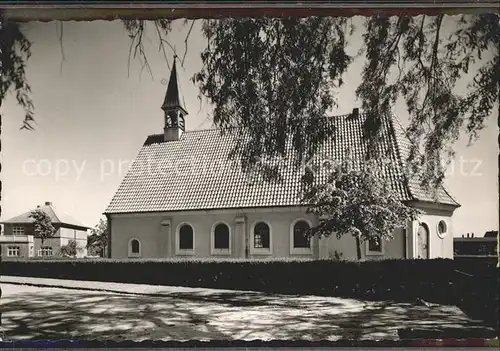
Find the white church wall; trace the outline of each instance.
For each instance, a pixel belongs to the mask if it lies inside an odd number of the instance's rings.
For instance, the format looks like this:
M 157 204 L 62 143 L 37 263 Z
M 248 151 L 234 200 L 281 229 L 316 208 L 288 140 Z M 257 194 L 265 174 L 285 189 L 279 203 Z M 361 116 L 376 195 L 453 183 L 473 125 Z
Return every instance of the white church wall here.
M 313 223 L 314 218 L 300 211 L 282 210 L 278 212 L 254 211 L 250 212 L 234 211 L 223 211 L 208 213 L 193 212 L 152 214 L 148 215 L 116 215 L 112 216 L 111 250 L 113 258 L 127 258 L 130 239 L 138 239 L 141 244 L 141 257 L 156 258 L 161 258 L 173 256 L 193 256 L 202 258 L 218 256 L 212 253 L 212 229 L 214 225 L 220 222 L 226 223 L 230 227 L 231 243 L 231 251 L 228 257 L 245 257 L 245 235 L 248 235 L 249 245 L 252 245 L 251 231 L 254 224 L 261 220 L 269 224 L 271 228 L 271 254 L 250 254 L 250 257 L 258 258 L 273 257 L 312 257 L 318 255 L 317 248 L 313 248 L 310 254 L 290 254 L 290 231 L 293 221 L 299 219 L 307 219 Z M 177 233 L 180 227 L 184 223 L 191 225 L 194 231 L 194 255 L 176 253 Z M 161 227 L 164 219 L 170 219 L 170 229 L 166 230 Z M 244 222 L 239 224 L 237 219 L 243 218 Z M 313 246 L 317 242 L 313 239 Z
M 396 259 L 405 258 L 405 237 L 403 229 L 402 228 L 394 230 L 393 234 L 393 239 L 382 242 L 383 248 L 383 254 L 367 254 L 367 247 L 366 243 L 361 243 L 361 254 L 362 259 L 371 260 L 390 259 Z M 342 236 L 339 240 L 335 235 L 333 235 L 326 239 L 328 247 L 327 258 L 335 258 L 335 251 L 340 255 L 342 259 L 357 259 L 356 244 L 355 238 L 351 235 Z
M 346 236 L 338 239 L 333 235 L 325 239 L 318 240 L 314 238 L 311 252 L 307 254 L 291 254 L 290 243 L 290 231 L 292 223 L 299 218 L 315 223 L 312 216 L 306 215 L 304 211 L 299 211 L 291 209 L 264 209 L 244 211 L 229 210 L 150 214 L 144 214 L 116 215 L 112 216 L 112 236 L 111 245 L 113 258 L 128 258 L 129 241 L 134 238 L 139 240 L 141 244 L 141 258 L 156 258 L 192 256 L 203 258 L 212 257 L 221 257 L 212 253 L 212 228 L 216 223 L 223 222 L 229 225 L 231 238 L 231 250 L 229 255 L 222 255 L 228 257 L 245 257 L 245 234 L 248 238 L 249 246 L 252 246 L 252 229 L 255 223 L 262 220 L 271 226 L 271 254 L 262 254 L 249 249 L 249 256 L 253 258 L 280 257 L 291 257 L 334 258 L 336 250 L 345 259 L 357 259 L 355 240 L 352 236 Z M 422 218 L 430 227 L 430 258 L 444 257 L 453 258 L 453 237 L 450 217 L 433 210 L 426 210 L 427 212 Z M 374 260 L 388 258 L 405 258 L 407 249 L 409 259 L 415 256 L 417 223 L 408 226 L 408 241 L 405 245 L 406 238 L 402 229 L 397 229 L 393 234 L 393 240 L 385 241 L 382 255 L 371 254 L 367 255 L 366 244 L 362 242 L 361 249 L 363 259 Z M 177 236 L 178 227 L 183 223 L 188 223 L 193 227 L 195 236 L 194 243 L 195 247 L 194 254 L 176 254 Z M 445 218 L 448 226 L 448 234 L 441 239 L 436 233 L 438 221 Z M 169 226 L 162 226 L 162 221 L 169 220 Z
M 149 258 L 162 258 L 161 245 L 161 222 L 162 218 L 159 216 L 151 215 L 150 216 L 130 217 L 112 217 L 111 228 L 111 250 L 112 258 L 127 258 L 129 241 L 133 239 L 138 239 L 141 244 L 141 256 Z
M 453 258 L 453 242 L 454 230 L 452 222 L 452 210 L 440 206 L 443 208 L 432 207 L 421 204 L 419 207 L 424 213 L 418 221 L 414 221 L 413 226 L 413 255 L 418 258 L 417 234 L 419 223 L 425 223 L 429 229 L 429 258 Z M 438 225 L 440 221 L 445 221 L 447 229 L 445 235 L 438 235 Z

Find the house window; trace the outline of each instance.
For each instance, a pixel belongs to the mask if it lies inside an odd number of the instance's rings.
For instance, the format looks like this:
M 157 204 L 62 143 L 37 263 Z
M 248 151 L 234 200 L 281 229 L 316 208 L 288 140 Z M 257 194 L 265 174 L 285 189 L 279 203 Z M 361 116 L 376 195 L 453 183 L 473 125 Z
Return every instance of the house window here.
M 447 225 L 445 221 L 443 220 L 442 220 L 438 222 L 437 229 L 437 233 L 440 238 L 444 238 L 446 236 L 447 232 Z
M 218 223 L 213 227 L 212 234 L 212 254 L 230 254 L 230 244 L 231 240 L 230 229 L 228 225 L 224 223 Z
M 20 247 L 18 246 L 9 246 L 7 252 L 7 256 L 10 257 L 19 257 L 20 255 Z
M 128 257 L 141 257 L 141 243 L 138 239 L 134 238 L 133 238 L 129 240 L 128 249 Z
M 377 237 L 372 238 L 366 242 L 366 255 L 383 255 L 384 253 L 383 241 L 381 237 L 377 235 Z
M 307 235 L 307 231 L 311 228 L 311 224 L 307 221 L 303 219 L 296 220 L 291 226 L 291 233 L 290 237 L 291 245 L 291 254 L 311 254 L 311 236 Z
M 45 257 L 46 256 L 52 256 L 53 254 L 53 252 L 52 247 L 46 246 L 42 247 L 41 247 L 39 251 L 39 256 Z
M 14 225 L 13 228 L 13 235 L 24 235 L 24 226 L 20 225 Z
M 271 254 L 271 231 L 270 227 L 267 223 L 260 221 L 253 226 L 252 234 L 253 240 L 253 244 L 251 248 L 251 253 L 260 254 L 258 253 L 267 254 Z
M 182 255 L 183 254 L 190 254 L 190 255 L 194 254 L 194 231 L 192 226 L 188 224 L 182 224 L 178 226 L 177 237 L 176 254 Z

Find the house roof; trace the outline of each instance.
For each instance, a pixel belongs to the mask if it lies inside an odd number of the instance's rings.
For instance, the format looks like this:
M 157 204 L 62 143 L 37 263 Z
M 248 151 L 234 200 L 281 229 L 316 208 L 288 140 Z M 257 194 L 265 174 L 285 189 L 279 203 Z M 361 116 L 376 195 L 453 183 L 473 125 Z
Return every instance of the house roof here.
M 454 242 L 460 242 L 464 243 L 471 242 L 497 242 L 497 238 L 495 237 L 455 237 L 453 238 Z
M 302 174 L 292 167 L 292 160 L 280 162 L 279 166 L 282 176 L 282 182 L 251 182 L 237 163 L 228 160 L 228 155 L 237 140 L 228 133 L 223 134 L 217 129 L 184 132 L 178 141 L 163 141 L 163 134 L 149 135 L 106 210 L 105 214 L 144 212 L 158 212 L 223 209 L 294 206 L 301 205 L 299 195 Z M 421 187 L 418 179 L 407 179 L 403 172 L 403 162 L 410 149 L 410 143 L 405 137 L 403 128 L 394 115 L 382 121 L 383 138 L 379 146 L 385 149 L 388 158 L 392 161 L 388 167 L 384 167 L 384 172 L 390 181 L 391 186 L 403 201 L 409 200 L 434 201 L 433 194 Z M 360 114 L 358 118 L 352 118 L 348 115 L 329 117 L 327 122 L 333 124 L 335 131 L 332 139 L 324 144 L 320 153 L 337 162 L 345 157 L 347 150 L 358 160 L 362 160 L 367 148 L 363 138 L 363 129 L 364 115 Z M 460 206 L 443 187 L 437 193 L 438 203 Z M 320 171 L 320 178 L 327 174 Z
M 51 204 L 46 204 L 37 207 L 46 213 L 50 217 L 52 224 L 58 224 L 67 226 L 78 227 L 82 228 L 89 229 L 89 227 L 84 225 L 75 219 L 61 211 L 57 209 Z M 31 223 L 34 221 L 30 216 L 32 210 L 17 216 L 1 222 L 2 224 Z
M 492 231 L 487 231 L 484 236 L 484 237 L 489 238 L 497 238 L 498 236 L 499 231 L 498 230 L 494 231 L 496 230 L 490 230 Z

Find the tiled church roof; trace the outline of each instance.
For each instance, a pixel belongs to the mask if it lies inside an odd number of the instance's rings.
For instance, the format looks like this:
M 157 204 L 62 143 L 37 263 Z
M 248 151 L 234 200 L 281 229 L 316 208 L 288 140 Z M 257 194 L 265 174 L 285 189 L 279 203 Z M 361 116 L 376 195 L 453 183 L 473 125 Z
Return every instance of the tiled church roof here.
M 228 160 L 228 155 L 235 142 L 235 138 L 228 134 L 223 135 L 216 129 L 184 132 L 179 141 L 163 142 L 163 134 L 149 136 L 137 156 L 108 207 L 105 213 L 159 212 L 197 210 L 291 206 L 300 205 L 299 193 L 302 174 L 293 168 L 291 161 L 281 162 L 279 167 L 283 177 L 281 182 L 251 182 L 236 163 Z M 408 154 L 410 145 L 399 122 L 395 116 L 383 121 L 383 136 L 381 144 L 391 162 L 385 171 L 391 185 L 403 201 L 408 200 L 435 201 L 431 193 L 421 187 L 417 178 L 407 181 L 403 171 L 403 161 Z M 352 118 L 348 115 L 328 117 L 329 122 L 335 126 L 335 132 L 332 140 L 326 143 L 320 153 L 336 163 L 345 156 L 347 148 L 355 159 L 362 160 L 366 147 L 362 135 L 364 117 L 361 113 L 358 118 Z M 437 195 L 439 203 L 460 206 L 445 189 L 440 188 Z

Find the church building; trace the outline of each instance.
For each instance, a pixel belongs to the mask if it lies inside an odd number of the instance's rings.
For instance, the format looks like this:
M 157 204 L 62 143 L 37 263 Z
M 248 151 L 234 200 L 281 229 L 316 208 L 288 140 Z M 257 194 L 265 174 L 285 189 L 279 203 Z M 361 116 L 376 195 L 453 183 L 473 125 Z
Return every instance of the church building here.
M 185 131 L 185 123 L 188 113 L 180 102 L 176 66 L 174 62 L 163 105 L 164 129 L 162 133 L 148 136 L 105 212 L 110 230 L 108 255 L 112 258 L 156 258 L 187 257 L 250 258 L 295 257 L 317 259 L 337 258 L 356 259 L 356 244 L 352 235 L 337 239 L 335 235 L 325 238 L 305 238 L 303 232 L 316 223 L 317 219 L 306 213 L 306 208 L 301 206 L 299 192 L 302 174 L 284 164 L 282 168 L 282 182 L 252 181 L 237 164 L 227 158 L 235 143 L 234 137 L 214 129 Z M 411 146 L 398 119 L 393 116 L 383 120 L 384 136 L 382 143 L 388 150 L 391 163 L 387 176 L 401 200 L 424 211 L 425 215 L 392 233 L 395 239 L 378 243 L 362 243 L 363 259 L 400 258 L 453 258 L 453 237 L 452 214 L 460 206 L 444 187 L 440 188 L 436 197 L 421 186 L 417 179 L 408 179 L 403 170 Z M 324 145 L 322 152 L 332 160 L 341 160 L 349 148 L 351 155 L 361 158 L 366 148 L 362 135 L 364 116 L 356 109 L 349 115 L 327 117 L 335 128 L 335 136 Z

